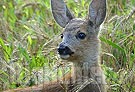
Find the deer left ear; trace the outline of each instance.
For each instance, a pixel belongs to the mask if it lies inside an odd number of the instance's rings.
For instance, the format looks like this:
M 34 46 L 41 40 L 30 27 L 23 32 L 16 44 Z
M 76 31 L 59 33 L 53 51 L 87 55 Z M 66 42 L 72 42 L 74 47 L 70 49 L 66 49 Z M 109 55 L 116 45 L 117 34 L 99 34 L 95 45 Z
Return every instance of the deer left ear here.
M 74 16 L 69 10 L 63 0 L 51 0 L 51 5 L 52 11 L 54 18 L 59 25 L 64 28 L 68 23 L 68 22 L 74 18 Z
M 101 25 L 105 18 L 106 14 L 106 0 L 92 0 L 92 1 L 89 7 L 89 21 L 93 23 L 94 26 L 99 27 Z

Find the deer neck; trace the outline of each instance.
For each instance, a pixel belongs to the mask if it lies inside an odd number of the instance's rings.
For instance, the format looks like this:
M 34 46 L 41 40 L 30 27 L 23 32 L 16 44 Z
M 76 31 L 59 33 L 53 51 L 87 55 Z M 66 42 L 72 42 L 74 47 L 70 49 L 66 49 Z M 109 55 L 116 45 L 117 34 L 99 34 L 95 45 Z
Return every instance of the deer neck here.
M 99 62 L 100 61 L 99 58 L 99 51 L 98 47 L 99 49 L 99 44 L 96 49 L 95 47 L 95 51 L 93 51 L 93 53 L 89 53 L 91 52 L 90 50 L 88 55 L 88 52 L 87 55 L 89 56 L 85 57 L 85 59 L 78 62 L 79 61 L 73 62 L 73 71 L 71 75 L 74 81 L 82 80 L 82 81 L 89 78 L 94 78 L 95 76 L 99 76 L 96 74 L 100 74 L 98 75 L 102 74 L 97 72 L 100 72 L 101 68 Z
M 89 62 L 85 62 L 73 63 L 73 71 L 71 77 L 72 75 L 73 80 L 76 80 L 74 81 L 78 80 L 78 79 L 83 81 L 85 79 L 91 78 L 95 75 L 97 71 L 100 67 L 99 63 L 98 65 L 98 59 L 97 62 L 92 64 Z

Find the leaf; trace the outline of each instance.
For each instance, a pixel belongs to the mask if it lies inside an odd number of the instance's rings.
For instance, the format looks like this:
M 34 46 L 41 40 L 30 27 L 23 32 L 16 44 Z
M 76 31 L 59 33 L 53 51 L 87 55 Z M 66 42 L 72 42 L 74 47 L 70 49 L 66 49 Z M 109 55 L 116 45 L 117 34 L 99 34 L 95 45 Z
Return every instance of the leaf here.
M 4 53 L 4 58 L 6 61 L 6 62 L 10 61 L 10 59 L 12 55 L 13 48 L 12 45 L 5 45 L 5 44 L 2 38 L 0 38 L 0 46 L 2 47 L 3 55 Z
M 133 26 L 133 30 L 135 30 L 135 23 Z
M 30 35 L 27 37 L 27 38 L 30 45 L 31 47 L 32 43 L 32 39 Z
M 117 44 L 109 40 L 102 37 L 100 37 L 100 40 L 108 44 L 122 52 L 124 55 L 124 62 L 127 62 L 126 53 L 126 51 L 121 47 Z
M 25 58 L 27 61 L 28 62 L 30 62 L 30 58 L 28 53 L 26 49 L 20 46 L 18 47 L 20 48 L 18 48 L 20 52 Z
M 5 74 L 3 75 L 8 77 L 8 74 L 2 70 L 0 70 L 0 75 L 3 74 Z

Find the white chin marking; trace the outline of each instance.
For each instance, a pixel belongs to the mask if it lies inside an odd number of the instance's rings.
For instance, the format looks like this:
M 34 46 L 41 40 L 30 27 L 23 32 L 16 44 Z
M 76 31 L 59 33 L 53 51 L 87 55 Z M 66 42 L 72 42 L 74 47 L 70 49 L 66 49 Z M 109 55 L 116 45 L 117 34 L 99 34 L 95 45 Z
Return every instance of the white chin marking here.
M 71 56 L 69 55 L 60 55 L 60 58 L 65 59 L 69 58 Z

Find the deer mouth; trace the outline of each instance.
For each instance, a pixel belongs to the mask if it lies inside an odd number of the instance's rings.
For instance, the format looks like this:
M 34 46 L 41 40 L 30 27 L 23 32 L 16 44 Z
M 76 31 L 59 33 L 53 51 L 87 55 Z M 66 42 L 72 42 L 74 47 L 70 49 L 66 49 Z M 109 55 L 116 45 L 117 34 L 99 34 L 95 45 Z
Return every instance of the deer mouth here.
M 59 55 L 61 59 L 64 59 L 65 60 L 69 58 L 71 56 L 69 55 Z
M 58 53 L 60 57 L 60 58 L 65 59 L 67 59 L 73 55 L 74 53 L 70 48 L 66 46 L 67 47 L 62 47 L 58 48 Z
M 75 53 L 73 52 L 69 54 L 62 54 L 58 53 L 60 58 L 65 60 L 71 58 L 69 57 L 73 57 L 71 56 Z

